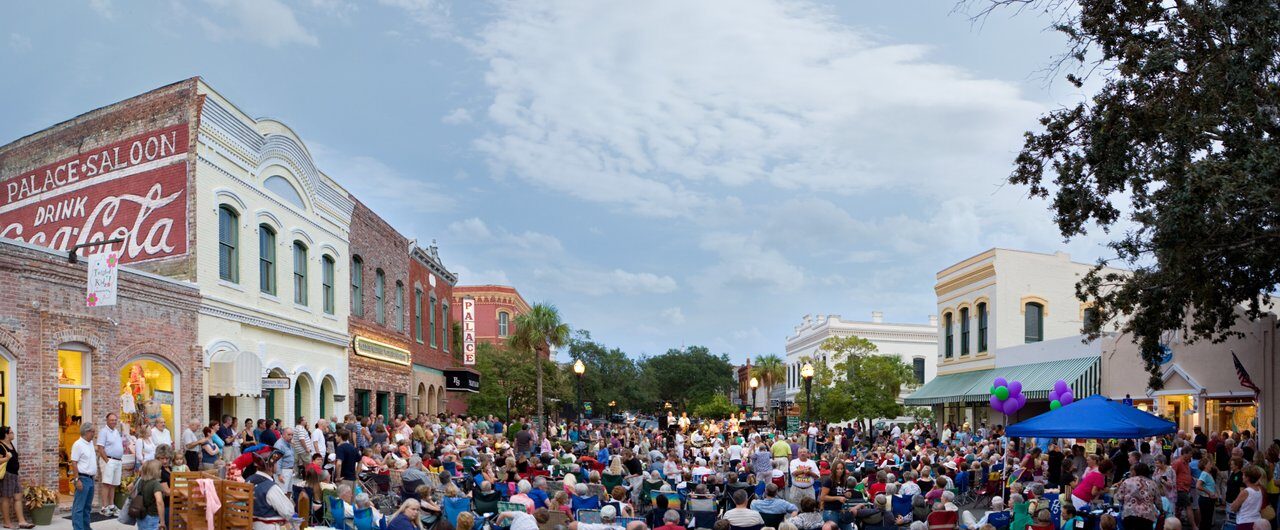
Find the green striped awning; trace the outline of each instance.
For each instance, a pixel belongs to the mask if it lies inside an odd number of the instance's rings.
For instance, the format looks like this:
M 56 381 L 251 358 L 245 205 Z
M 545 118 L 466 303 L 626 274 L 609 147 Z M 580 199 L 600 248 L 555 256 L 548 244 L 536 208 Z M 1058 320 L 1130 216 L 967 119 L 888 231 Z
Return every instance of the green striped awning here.
M 991 384 L 997 376 L 1022 382 L 1024 395 L 1030 400 L 1047 400 L 1055 382 L 1060 379 L 1065 380 L 1079 399 L 1100 392 L 1100 357 L 1085 357 L 943 375 L 938 376 L 915 392 L 904 399 L 905 404 L 911 406 L 924 406 L 948 403 L 985 403 L 989 400 Z

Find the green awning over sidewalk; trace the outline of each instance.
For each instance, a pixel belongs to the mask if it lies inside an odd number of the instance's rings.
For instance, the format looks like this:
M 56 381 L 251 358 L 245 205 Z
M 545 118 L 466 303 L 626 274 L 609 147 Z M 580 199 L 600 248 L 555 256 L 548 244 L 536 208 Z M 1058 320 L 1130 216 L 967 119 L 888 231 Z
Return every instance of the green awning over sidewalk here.
M 943 375 L 938 376 L 905 399 L 904 403 L 909 406 L 925 406 L 949 403 L 981 404 L 988 402 L 992 383 L 997 376 L 1022 382 L 1024 395 L 1030 400 L 1047 400 L 1055 382 L 1060 379 L 1065 380 L 1079 399 L 1098 393 L 1100 389 L 1100 357 L 1085 357 Z

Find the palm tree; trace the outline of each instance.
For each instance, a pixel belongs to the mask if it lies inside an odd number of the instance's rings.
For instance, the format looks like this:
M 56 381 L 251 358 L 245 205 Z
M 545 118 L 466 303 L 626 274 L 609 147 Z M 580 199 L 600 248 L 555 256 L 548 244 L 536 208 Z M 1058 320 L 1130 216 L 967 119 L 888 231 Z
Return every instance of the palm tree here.
M 787 366 L 781 357 L 769 353 L 769 355 L 755 356 L 755 365 L 751 367 L 751 376 L 760 380 L 760 387 L 765 388 L 764 408 L 765 414 L 772 414 L 772 407 L 769 403 L 768 393 L 771 388 L 787 377 Z
M 537 377 L 536 387 L 537 413 L 539 429 L 545 429 L 542 358 L 549 358 L 551 349 L 561 347 L 569 342 L 571 330 L 567 324 L 563 323 L 557 310 L 554 305 L 538 303 L 532 306 L 529 311 L 516 317 L 514 333 L 508 337 L 508 346 L 514 350 L 533 354 Z

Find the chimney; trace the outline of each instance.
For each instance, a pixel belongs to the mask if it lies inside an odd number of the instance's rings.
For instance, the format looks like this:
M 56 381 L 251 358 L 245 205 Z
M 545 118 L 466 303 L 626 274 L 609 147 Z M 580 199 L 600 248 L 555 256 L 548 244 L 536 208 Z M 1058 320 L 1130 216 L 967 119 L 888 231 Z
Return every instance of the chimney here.
M 929 318 L 929 325 L 932 326 L 936 327 L 938 324 L 938 319 L 937 315 L 930 315 Z
M 874 311 L 870 314 L 872 314 L 872 323 L 883 323 L 883 312 L 879 311 Z

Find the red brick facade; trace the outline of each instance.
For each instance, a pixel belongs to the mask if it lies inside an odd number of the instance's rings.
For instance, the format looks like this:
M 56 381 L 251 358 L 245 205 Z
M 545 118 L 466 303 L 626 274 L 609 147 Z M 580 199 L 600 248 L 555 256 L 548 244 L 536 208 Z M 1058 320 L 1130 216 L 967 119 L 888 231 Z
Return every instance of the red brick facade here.
M 352 341 L 348 356 L 349 410 L 362 415 L 370 412 L 391 415 L 402 411 L 413 412 L 409 394 L 412 382 L 412 372 L 410 347 L 413 329 L 409 311 L 413 298 L 409 272 L 409 241 L 360 201 L 353 198 L 355 205 L 351 220 L 349 241 L 352 264 L 352 309 L 349 321 L 349 331 Z M 405 352 L 403 363 L 369 357 L 361 347 L 362 337 Z M 360 296 L 356 297 L 357 268 L 359 266 Z M 379 270 L 384 278 L 379 305 Z
M 459 286 L 454 289 L 454 319 L 461 320 L 461 301 L 464 297 L 471 296 L 476 300 L 476 343 L 501 344 L 510 335 L 515 332 L 515 317 L 529 311 L 529 305 L 514 287 L 495 285 L 482 285 L 480 286 Z M 506 324 L 505 334 L 501 324 L 505 317 Z
M 59 485 L 60 438 L 64 429 L 73 435 L 79 432 L 69 416 L 60 414 L 58 349 L 86 351 L 88 375 L 81 381 L 89 383 L 88 420 L 100 426 L 109 412 L 121 412 L 121 368 L 139 358 L 158 361 L 175 369 L 177 414 L 184 418 L 204 418 L 203 355 L 197 336 L 198 290 L 189 284 L 138 273 L 121 267 L 117 306 L 89 308 L 85 306 L 86 270 L 84 262 L 70 265 L 64 255 L 7 240 L 0 240 L 0 341 L 0 353 L 7 358 L 9 369 L 4 378 L 4 392 L 8 400 L 5 423 L 14 426 L 21 463 L 22 484 L 55 487 Z M 180 430 L 174 425 L 168 426 L 176 438 Z
M 420 340 L 416 335 L 411 345 L 415 367 L 413 393 L 418 404 L 418 411 L 429 414 L 438 414 L 443 412 L 464 413 L 467 407 L 465 393 L 450 393 L 445 391 L 442 371 L 457 366 L 460 358 L 460 341 L 455 332 L 455 319 L 451 318 L 453 287 L 457 280 L 456 276 L 447 270 L 440 261 L 436 250 L 433 246 L 426 249 L 415 247 L 410 254 L 410 276 L 413 289 L 413 302 L 410 308 L 410 319 L 415 327 L 421 322 L 422 332 Z

